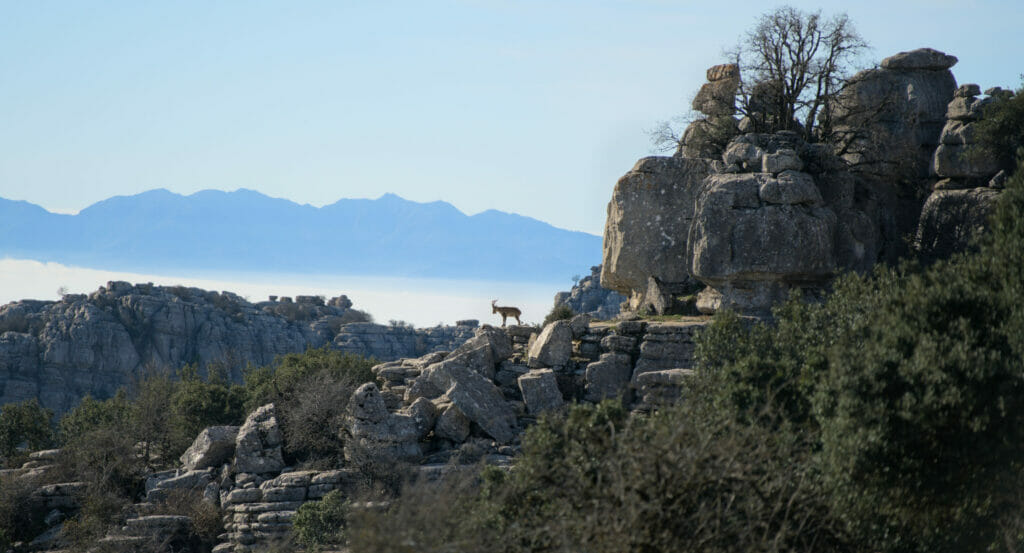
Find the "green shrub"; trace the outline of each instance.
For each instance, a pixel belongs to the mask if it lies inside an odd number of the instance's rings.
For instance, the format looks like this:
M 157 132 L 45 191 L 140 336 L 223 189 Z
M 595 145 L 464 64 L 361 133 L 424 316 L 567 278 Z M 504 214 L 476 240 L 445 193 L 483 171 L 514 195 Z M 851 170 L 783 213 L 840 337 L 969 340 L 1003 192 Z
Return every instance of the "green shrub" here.
M 0 455 L 7 464 L 14 457 L 20 446 L 25 446 L 30 450 L 44 449 L 53 445 L 54 439 L 53 430 L 51 426 L 52 411 L 42 408 L 36 399 L 30 399 L 19 403 L 9 403 L 0 407 Z
M 576 405 L 565 416 L 544 418 L 523 436 L 523 455 L 510 473 L 493 468 L 471 475 L 460 484 L 418 483 L 407 489 L 385 514 L 359 513 L 352 523 L 351 549 L 361 551 L 456 551 L 477 552 L 579 551 L 605 553 L 628 551 L 845 551 L 842 522 L 830 514 L 820 480 L 807 459 L 812 453 L 807 440 L 783 439 L 763 427 L 739 424 L 691 402 L 650 417 L 630 417 L 618 402 L 609 401 L 596 406 Z
M 375 380 L 370 368 L 376 364 L 374 360 L 324 347 L 319 349 L 312 348 L 301 354 L 290 354 L 278 357 L 273 364 L 246 373 L 246 403 L 247 411 L 272 401 L 277 406 L 284 439 L 284 453 L 289 462 L 311 463 L 324 466 L 336 464 L 343 458 L 344 440 L 339 432 L 350 396 L 359 385 Z
M 60 441 L 65 444 L 96 429 L 105 428 L 127 428 L 131 417 L 131 406 L 125 390 L 121 389 L 111 398 L 104 400 L 97 400 L 88 395 L 84 397 L 78 405 L 64 415 L 58 424 Z
M 350 504 L 338 490 L 334 490 L 326 494 L 320 501 L 307 502 L 300 506 L 293 520 L 293 533 L 297 541 L 311 551 L 318 551 L 328 545 L 344 545 L 346 538 L 346 524 L 349 512 Z
M 1012 171 L 1020 161 L 1024 161 L 1024 86 L 1012 98 L 998 97 L 984 109 L 983 119 L 974 124 L 975 144 L 968 153 L 968 157 L 995 157 L 1001 169 Z
M 46 514 L 45 505 L 39 496 L 32 493 L 40 483 L 37 479 L 8 475 L 0 477 L 0 549 L 6 551 L 14 542 L 30 540 L 45 529 L 44 518 Z
M 546 326 L 552 322 L 559 320 L 566 320 L 570 319 L 576 315 L 572 308 L 565 304 L 559 304 L 554 306 L 544 319 L 542 326 Z

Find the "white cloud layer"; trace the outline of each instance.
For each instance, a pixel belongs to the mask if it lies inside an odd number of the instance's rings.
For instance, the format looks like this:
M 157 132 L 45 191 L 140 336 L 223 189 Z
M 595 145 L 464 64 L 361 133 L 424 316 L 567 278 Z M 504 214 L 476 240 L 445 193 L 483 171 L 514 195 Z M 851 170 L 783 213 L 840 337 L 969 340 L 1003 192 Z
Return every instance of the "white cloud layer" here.
M 90 269 L 29 260 L 0 258 L 0 304 L 25 299 L 57 300 L 59 288 L 64 287 L 68 293 L 90 293 L 107 282 L 120 280 L 135 283 L 151 282 L 158 285 L 184 285 L 210 290 L 234 292 L 254 302 L 264 300 L 268 296 L 324 295 L 330 297 L 346 294 L 353 301 L 354 307 L 371 313 L 377 322 L 386 323 L 390 320 L 402 320 L 420 327 L 449 324 L 462 319 L 478 319 L 483 323 L 500 324 L 500 317 L 491 313 L 490 300 L 499 299 L 499 305 L 515 305 L 522 309 L 524 322 L 541 322 L 551 307 L 557 286 L 501 282 L 310 275 L 241 274 L 190 276 L 165 276 Z

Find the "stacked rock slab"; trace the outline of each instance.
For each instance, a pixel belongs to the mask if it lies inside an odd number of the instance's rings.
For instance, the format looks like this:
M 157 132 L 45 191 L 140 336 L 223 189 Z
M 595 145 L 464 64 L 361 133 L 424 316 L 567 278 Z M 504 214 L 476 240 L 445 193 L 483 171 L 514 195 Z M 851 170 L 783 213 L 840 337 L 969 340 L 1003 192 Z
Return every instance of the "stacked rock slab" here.
M 934 154 L 932 169 L 939 179 L 922 209 L 915 244 L 925 263 L 944 258 L 968 248 L 972 239 L 984 229 L 987 220 L 994 211 L 1003 180 L 1002 176 L 995 176 L 999 168 L 994 157 L 972 148 L 975 144 L 975 126 L 983 118 L 985 106 L 1012 96 L 1012 92 L 995 88 L 987 90 L 984 98 L 979 98 L 981 88 L 974 83 L 959 87 L 947 109 L 948 120 L 942 131 L 941 142 Z
M 793 132 L 771 135 L 744 134 L 730 143 L 722 157 L 727 172 L 709 175 L 697 200 L 688 240 L 692 275 L 710 287 L 698 296 L 698 309 L 706 313 L 726 308 L 745 313 L 766 313 L 772 305 L 784 299 L 792 287 L 817 286 L 827 281 L 837 270 L 836 252 L 837 213 L 826 204 L 813 175 L 803 171 L 805 165 L 798 152 L 805 146 Z
M 946 120 L 946 110 L 958 86 L 950 69 L 958 58 L 929 48 L 898 53 L 883 60 L 880 67 L 863 71 L 852 77 L 843 92 L 830 108 L 842 154 L 856 180 L 858 208 L 867 214 L 877 233 L 879 245 L 878 260 L 893 263 L 911 253 L 909 247 L 915 234 L 924 199 L 931 190 L 929 175 L 934 153 Z
M 707 82 L 701 88 L 692 103 L 692 108 L 706 116 L 691 123 L 684 132 L 680 145 L 676 153 L 677 157 L 717 159 L 721 155 L 723 146 L 726 142 L 738 133 L 737 122 L 734 117 L 735 109 L 735 96 L 740 84 L 740 73 L 739 66 L 735 64 L 723 64 L 710 67 L 706 72 Z

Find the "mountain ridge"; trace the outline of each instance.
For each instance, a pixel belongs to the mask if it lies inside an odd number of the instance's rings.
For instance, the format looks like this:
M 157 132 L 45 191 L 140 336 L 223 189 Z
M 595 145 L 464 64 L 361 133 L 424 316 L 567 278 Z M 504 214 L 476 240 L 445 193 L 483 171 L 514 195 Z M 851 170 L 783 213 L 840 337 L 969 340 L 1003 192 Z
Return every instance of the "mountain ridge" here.
M 601 238 L 584 232 L 561 229 L 537 219 L 491 209 L 469 216 L 446 201 L 414 202 L 389 192 L 375 199 L 342 199 L 321 207 L 275 198 L 245 188 L 233 191 L 203 190 L 185 196 L 159 188 L 128 196 L 114 196 L 92 204 L 74 215 L 52 213 L 32 203 L 0 198 L 0 256 L 21 257 L 89 267 L 135 271 L 174 270 L 207 270 L 270 271 L 438 278 L 510 279 L 539 282 L 559 282 L 601 259 Z

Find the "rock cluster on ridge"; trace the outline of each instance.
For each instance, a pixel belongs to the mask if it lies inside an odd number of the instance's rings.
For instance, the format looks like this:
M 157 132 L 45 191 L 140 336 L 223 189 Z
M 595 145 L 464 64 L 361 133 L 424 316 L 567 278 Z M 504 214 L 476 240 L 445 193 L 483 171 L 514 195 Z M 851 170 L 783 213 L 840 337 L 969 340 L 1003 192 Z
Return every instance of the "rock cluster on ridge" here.
M 753 133 L 744 121 L 736 121 L 732 102 L 740 74 L 729 66 L 713 66 L 692 107 L 706 115 L 689 125 L 674 156 L 642 158 L 616 185 L 608 205 L 601 284 L 625 295 L 624 310 L 666 312 L 697 283 L 706 287 L 698 296 L 697 307 L 707 313 L 725 307 L 744 313 L 764 315 L 796 287 L 815 294 L 842 271 L 869 271 L 873 265 L 919 254 L 929 259 L 963 249 L 989 213 L 999 190 L 987 184 L 997 169 L 992 159 L 963 156 L 972 142 L 972 126 L 985 104 L 1006 93 L 995 88 L 990 96 L 978 100 L 979 86 L 958 87 L 951 70 L 957 58 L 926 47 L 885 58 L 879 67 L 855 74 L 835 101 L 824 108 L 835 124 L 837 142 L 808 144 L 793 132 Z
M 254 304 L 235 294 L 175 286 L 111 282 L 91 294 L 66 294 L 61 301 L 24 300 L 0 306 L 0 405 L 36 397 L 43 406 L 63 413 L 86 395 L 102 398 L 109 397 L 120 387 L 128 385 L 143 369 L 176 370 L 192 362 L 202 369 L 214 362 L 228 368 L 230 380 L 241 381 L 241 372 L 248 364 L 267 365 L 278 355 L 305 351 L 309 347 L 327 347 L 385 360 L 422 355 L 430 351 L 452 349 L 473 335 L 475 320 L 462 325 L 417 329 L 407 326 L 355 322 L 363 319 L 344 295 L 326 300 L 314 296 L 282 297 Z

